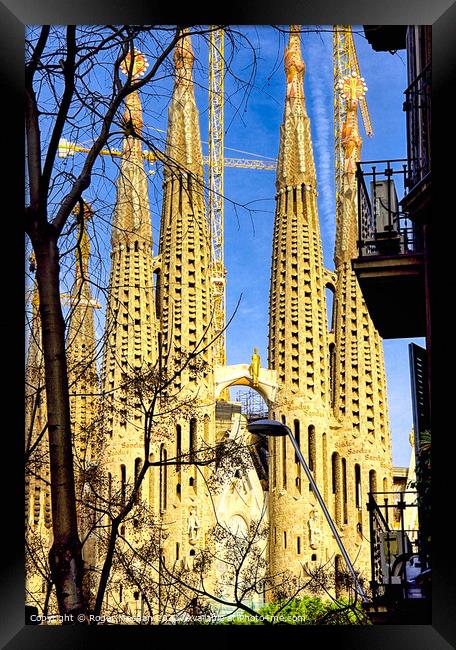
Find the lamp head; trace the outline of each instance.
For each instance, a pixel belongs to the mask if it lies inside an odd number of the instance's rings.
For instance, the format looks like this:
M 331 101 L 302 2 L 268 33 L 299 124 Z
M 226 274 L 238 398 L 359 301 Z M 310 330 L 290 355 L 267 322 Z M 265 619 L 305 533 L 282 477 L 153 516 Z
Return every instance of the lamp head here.
M 276 420 L 264 419 L 260 419 L 252 422 L 247 425 L 247 429 L 252 433 L 265 435 L 270 436 L 287 436 L 288 428 L 282 423 Z

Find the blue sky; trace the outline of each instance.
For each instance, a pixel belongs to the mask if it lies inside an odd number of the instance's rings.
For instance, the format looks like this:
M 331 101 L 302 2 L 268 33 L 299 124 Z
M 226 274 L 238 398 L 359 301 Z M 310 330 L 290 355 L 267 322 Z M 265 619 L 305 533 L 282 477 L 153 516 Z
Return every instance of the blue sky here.
M 227 269 L 227 317 L 231 315 L 241 295 L 240 307 L 227 333 L 227 360 L 228 364 L 249 363 L 254 345 L 259 349 L 263 365 L 267 364 L 268 302 L 274 212 L 275 172 L 225 168 L 225 265 Z M 244 85 L 227 74 L 225 89 L 225 156 L 232 157 L 276 159 L 278 152 L 280 126 L 283 114 L 285 90 L 285 76 L 283 68 L 283 48 L 288 36 L 271 27 L 261 26 L 240 26 L 239 30 L 249 39 L 256 51 L 256 69 L 253 83 L 246 94 Z M 335 229 L 335 196 L 334 179 L 332 35 L 328 27 L 322 27 L 318 33 L 308 31 L 312 27 L 302 26 L 302 49 L 306 66 L 305 87 L 308 113 L 310 117 L 319 192 L 318 207 L 325 265 L 332 270 Z M 405 50 L 395 55 L 374 52 L 365 39 L 361 28 L 353 27 L 361 72 L 368 86 L 367 98 L 375 136 L 370 139 L 361 131 L 363 138 L 362 160 L 374 160 L 406 157 L 405 114 L 402 110 L 403 92 L 407 85 Z M 395 465 L 408 465 L 410 456 L 408 437 L 412 425 L 407 340 L 384 341 L 390 420 L 393 439 L 393 461 Z M 207 154 L 207 46 L 202 38 L 193 41 L 196 59 L 194 71 L 203 145 L 203 153 Z M 163 78 L 152 101 L 144 98 L 144 121 L 149 133 L 159 135 L 167 126 L 167 109 L 172 79 Z M 114 202 L 113 185 L 102 180 L 108 176 L 115 180 L 116 167 L 105 157 L 103 170 L 85 197 L 96 207 L 102 196 L 107 205 Z M 150 197 L 154 238 L 157 245 L 161 207 L 161 175 L 159 170 L 151 178 Z M 246 81 L 251 78 L 254 62 L 251 48 L 243 47 L 236 51 L 232 63 L 233 72 Z M 100 257 L 98 273 L 103 277 L 109 272 L 109 246 L 110 226 L 108 216 L 102 233 L 98 240 Z M 99 310 L 99 328 L 101 332 L 103 314 Z M 77 166 L 83 161 L 74 158 L 70 164 Z M 231 54 L 228 42 L 225 55 Z M 415 341 L 424 346 L 423 339 Z
M 242 292 L 242 300 L 238 313 L 227 334 L 227 363 L 249 362 L 254 345 L 259 348 L 263 365 L 267 363 L 268 301 L 274 210 L 275 172 L 225 168 L 225 191 L 228 197 L 254 208 L 258 212 L 250 213 L 234 208 L 229 201 L 225 201 L 225 262 L 227 269 L 227 314 L 232 313 Z M 319 34 L 303 32 L 302 41 L 303 57 L 306 65 L 305 90 L 308 112 L 310 116 L 319 195 L 318 204 L 324 259 L 327 267 L 333 270 L 333 254 L 335 231 L 335 220 L 332 34 L 324 31 Z M 285 87 L 285 76 L 282 63 L 283 37 L 276 31 L 266 26 L 248 30 L 253 42 L 259 39 L 259 57 L 255 83 L 241 120 L 234 120 L 225 136 L 225 146 L 264 156 L 276 158 L 278 152 L 279 130 L 283 114 Z M 362 160 L 374 160 L 406 157 L 405 114 L 402 109 L 404 90 L 407 86 L 405 52 L 395 55 L 374 52 L 364 38 L 355 34 L 361 72 L 368 86 L 367 98 L 374 131 L 373 138 L 363 137 Z M 385 361 L 388 386 L 390 424 L 393 438 L 393 462 L 397 465 L 408 465 L 410 458 L 409 434 L 412 424 L 407 340 L 384 340 Z M 240 68 L 248 65 L 251 54 L 247 52 L 236 61 Z M 227 149 L 226 156 L 250 157 Z M 227 105 L 225 119 L 227 124 L 233 111 Z

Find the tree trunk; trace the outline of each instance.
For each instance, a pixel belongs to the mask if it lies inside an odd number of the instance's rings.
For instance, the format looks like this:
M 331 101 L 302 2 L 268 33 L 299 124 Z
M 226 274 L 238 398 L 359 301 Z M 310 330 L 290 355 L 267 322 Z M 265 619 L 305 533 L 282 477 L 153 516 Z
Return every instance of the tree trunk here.
M 39 293 L 42 330 L 42 341 L 45 371 L 46 399 L 47 404 L 52 513 L 53 543 L 49 556 L 52 578 L 55 585 L 60 615 L 72 614 L 74 622 L 77 622 L 77 614 L 85 611 L 82 586 L 83 566 L 81 544 L 78 534 L 77 523 L 68 383 L 65 344 L 65 328 L 60 299 L 59 270 L 59 252 L 57 244 L 57 235 L 48 231 L 41 238 L 39 234 L 33 241 L 37 265 L 37 278 Z

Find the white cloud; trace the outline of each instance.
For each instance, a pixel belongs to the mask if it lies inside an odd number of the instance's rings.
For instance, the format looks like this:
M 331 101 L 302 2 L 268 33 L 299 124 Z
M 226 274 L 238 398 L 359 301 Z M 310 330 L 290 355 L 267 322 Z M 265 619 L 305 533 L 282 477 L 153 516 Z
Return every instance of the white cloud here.
M 322 238 L 326 248 L 334 245 L 336 227 L 335 216 L 334 152 L 333 126 L 334 122 L 332 87 L 333 89 L 331 35 L 323 33 L 320 39 L 314 36 L 303 41 L 303 53 L 306 65 L 306 74 L 305 87 L 307 94 L 307 108 L 314 136 L 313 144 L 319 196 L 318 203 Z

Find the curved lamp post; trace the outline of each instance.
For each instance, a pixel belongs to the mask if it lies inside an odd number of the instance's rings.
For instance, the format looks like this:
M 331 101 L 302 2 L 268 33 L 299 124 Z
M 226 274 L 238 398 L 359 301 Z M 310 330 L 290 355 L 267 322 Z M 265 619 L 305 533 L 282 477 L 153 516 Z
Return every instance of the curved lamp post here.
M 248 424 L 247 427 L 250 432 L 263 435 L 277 437 L 281 437 L 288 435 L 304 470 L 312 487 L 314 493 L 322 509 L 333 534 L 338 544 L 339 548 L 354 581 L 356 590 L 364 602 L 369 601 L 361 584 L 338 532 L 324 501 L 315 482 L 312 474 L 303 456 L 298 443 L 289 427 L 279 421 L 266 419 L 259 419 Z

